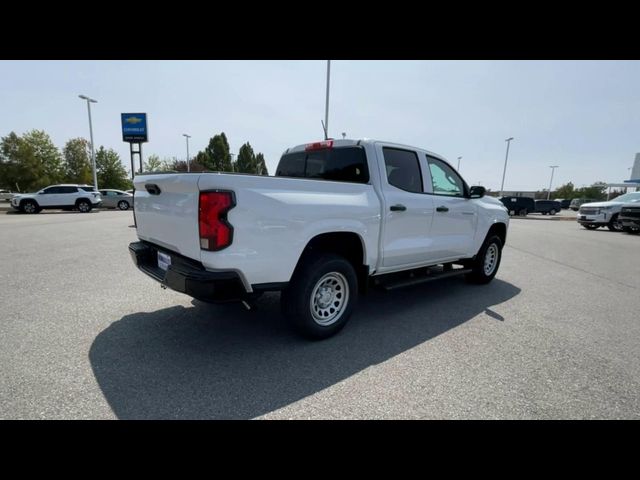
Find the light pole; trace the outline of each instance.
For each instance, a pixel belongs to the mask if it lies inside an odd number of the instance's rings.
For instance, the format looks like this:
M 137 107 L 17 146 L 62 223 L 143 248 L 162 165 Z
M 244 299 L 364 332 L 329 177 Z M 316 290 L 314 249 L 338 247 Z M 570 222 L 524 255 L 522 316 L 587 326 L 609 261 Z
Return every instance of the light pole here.
M 458 156 L 460 157 L 457 157 L 458 162 L 457 167 L 458 173 L 460 170 L 460 161 L 462 157 L 463 156 Z
M 508 156 L 509 151 L 510 141 L 514 139 L 515 138 L 511 137 L 507 139 L 506 138 L 507 146 L 505 160 L 503 174 L 501 187 L 499 197 L 502 197 L 503 190 L 507 164 Z
M 91 109 L 90 106 L 91 103 L 97 103 L 97 100 L 91 99 L 90 97 L 83 95 L 79 95 L 79 99 L 80 98 L 87 101 L 88 114 L 90 131 L 91 150 L 94 188 L 97 190 L 98 189 L 97 176 L 95 155 L 93 134 L 92 127 Z
M 186 139 L 186 146 L 187 158 L 186 162 L 187 166 L 187 172 L 190 172 L 189 153 L 189 138 L 191 138 L 191 136 L 187 134 L 183 134 L 183 135 Z
M 323 124 L 324 131 L 325 135 L 325 140 L 329 139 L 328 138 L 328 127 L 329 105 L 330 79 L 330 60 L 327 60 L 327 73 L 326 92 L 325 115 L 325 120 Z
M 548 201 L 550 198 L 551 188 L 554 174 L 555 168 L 556 168 L 560 167 L 556 165 L 557 166 L 550 166 L 548 167 L 552 169 L 551 176 L 548 193 L 547 198 Z

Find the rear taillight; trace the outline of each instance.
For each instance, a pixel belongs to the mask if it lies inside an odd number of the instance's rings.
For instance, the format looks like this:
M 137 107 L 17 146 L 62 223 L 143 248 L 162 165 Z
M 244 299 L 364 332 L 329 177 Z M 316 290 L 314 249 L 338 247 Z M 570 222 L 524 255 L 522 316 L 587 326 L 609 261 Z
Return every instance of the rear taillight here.
M 233 239 L 233 228 L 227 220 L 227 212 L 235 206 L 235 202 L 234 193 L 230 191 L 206 191 L 199 194 L 199 229 L 200 245 L 201 249 L 212 251 L 222 250 L 231 244 Z
M 305 147 L 305 151 L 319 150 L 332 148 L 333 144 L 333 140 L 327 140 L 329 141 L 324 141 L 307 144 Z

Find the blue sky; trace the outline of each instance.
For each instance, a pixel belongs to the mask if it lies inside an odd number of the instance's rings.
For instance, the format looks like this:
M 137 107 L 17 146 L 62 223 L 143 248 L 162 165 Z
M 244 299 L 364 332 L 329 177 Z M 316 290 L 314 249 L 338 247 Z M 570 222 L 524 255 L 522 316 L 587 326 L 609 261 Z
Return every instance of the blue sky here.
M 636 152 L 640 151 L 640 61 L 348 61 L 332 61 L 329 132 L 332 137 L 373 138 L 418 146 L 442 154 L 455 165 L 461 155 L 461 173 L 469 183 L 499 190 L 505 153 L 505 138 L 513 136 L 504 190 L 534 190 L 548 187 L 551 165 L 559 165 L 554 177 L 554 186 L 571 180 L 578 186 L 596 181 L 619 182 L 627 178 Z M 192 135 L 190 149 L 192 154 L 203 148 L 214 133 L 225 131 L 235 154 L 243 142 L 264 153 L 272 174 L 283 149 L 322 138 L 321 120 L 324 116 L 326 61 L 0 61 L 0 136 L 35 128 L 47 131 L 60 149 L 70 137 L 89 137 L 86 104 L 77 95 L 83 93 L 99 100 L 92 108 L 96 144 L 117 150 L 128 168 L 129 146 L 121 141 L 120 112 L 148 112 L 150 142 L 143 146 L 144 156 L 186 157 L 184 133 Z

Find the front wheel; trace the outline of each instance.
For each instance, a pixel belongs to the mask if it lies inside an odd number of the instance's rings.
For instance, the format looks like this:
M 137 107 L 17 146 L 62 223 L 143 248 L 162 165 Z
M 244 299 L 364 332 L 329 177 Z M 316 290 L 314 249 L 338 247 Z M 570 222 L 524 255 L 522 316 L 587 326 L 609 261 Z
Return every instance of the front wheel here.
M 615 231 L 617 232 L 622 231 L 623 228 L 621 223 L 618 219 L 618 214 L 614 214 L 611 219 L 607 226 L 611 231 Z
M 498 270 L 501 261 L 502 241 L 499 236 L 493 235 L 486 239 L 478 254 L 471 264 L 472 272 L 466 275 L 466 279 L 472 283 L 483 284 L 489 283 L 495 276 Z
M 281 293 L 281 304 L 283 313 L 294 330 L 304 336 L 314 339 L 320 339 L 327 338 L 335 334 L 343 328 L 349 319 L 357 302 L 358 292 L 358 280 L 353 266 L 343 257 L 333 254 L 322 254 L 315 257 L 304 259 L 294 274 L 287 289 Z
M 38 205 L 35 201 L 31 200 L 26 200 L 21 203 L 20 208 L 23 213 L 30 214 L 34 214 L 39 212 L 40 210 Z
M 555 209 L 551 209 L 549 212 L 550 215 L 555 215 L 557 213 Z

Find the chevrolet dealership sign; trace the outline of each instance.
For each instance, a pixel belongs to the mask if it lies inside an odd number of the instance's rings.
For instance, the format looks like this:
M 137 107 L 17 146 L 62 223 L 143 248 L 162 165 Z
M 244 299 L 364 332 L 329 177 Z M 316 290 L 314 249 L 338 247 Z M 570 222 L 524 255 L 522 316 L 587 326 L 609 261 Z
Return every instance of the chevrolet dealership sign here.
M 147 118 L 145 113 L 121 113 L 123 142 L 138 143 L 148 142 Z

